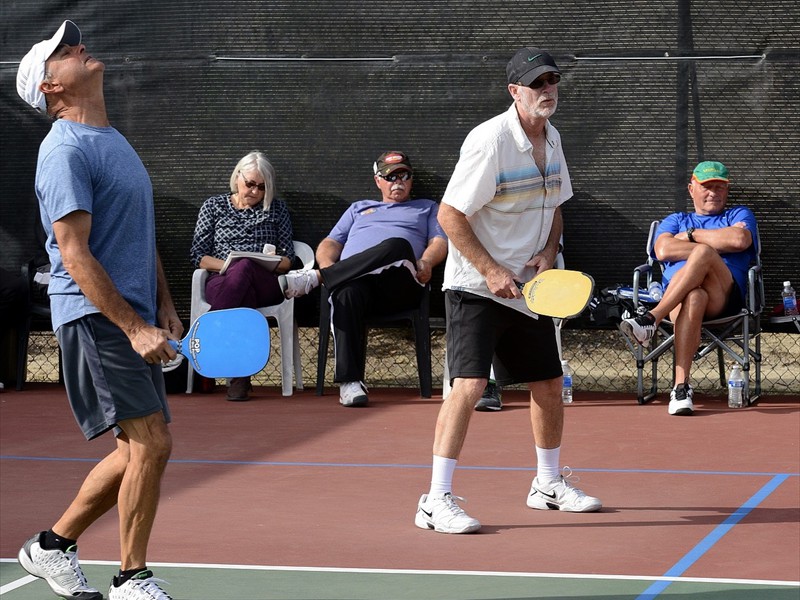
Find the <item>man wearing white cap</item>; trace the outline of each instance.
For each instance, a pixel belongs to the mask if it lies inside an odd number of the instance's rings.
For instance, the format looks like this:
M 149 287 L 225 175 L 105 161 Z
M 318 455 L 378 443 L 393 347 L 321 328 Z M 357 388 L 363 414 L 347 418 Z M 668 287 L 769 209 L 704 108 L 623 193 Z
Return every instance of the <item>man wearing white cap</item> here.
M 177 356 L 167 341 L 179 339 L 183 329 L 172 302 L 156 250 L 152 186 L 144 164 L 122 135 L 109 124 L 103 94 L 104 64 L 87 53 L 77 25 L 65 20 L 54 36 L 33 46 L 20 63 L 17 78 L 18 93 L 29 105 L 55 120 L 40 147 L 35 181 L 52 269 L 50 291 L 53 326 L 61 348 L 65 387 L 73 413 L 87 440 L 113 429 L 117 448 L 93 468 L 72 503 L 50 530 L 37 533 L 20 549 L 19 562 L 31 574 L 44 579 L 58 596 L 82 600 L 101 600 L 103 594 L 88 585 L 77 558 L 77 538 L 100 517 L 117 505 L 120 522 L 121 566 L 109 589 L 108 599 L 169 599 L 146 566 L 146 553 L 159 498 L 161 479 L 171 451 L 170 421 L 161 365 Z

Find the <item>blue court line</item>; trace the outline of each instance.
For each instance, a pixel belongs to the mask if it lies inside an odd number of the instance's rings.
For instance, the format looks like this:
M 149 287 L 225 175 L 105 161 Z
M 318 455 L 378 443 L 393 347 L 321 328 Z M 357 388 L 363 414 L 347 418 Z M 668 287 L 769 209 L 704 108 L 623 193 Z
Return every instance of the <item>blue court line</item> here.
M 207 459 L 170 459 L 170 464 L 184 464 L 283 467 L 311 467 L 356 468 L 409 469 L 431 469 L 430 464 L 355 463 L 268 461 L 219 460 Z M 744 476 L 760 476 L 771 477 L 775 476 L 798 477 L 800 473 L 756 472 L 738 471 L 717 471 L 662 469 L 624 469 L 602 468 L 584 468 L 572 467 L 573 472 L 583 472 L 635 474 L 662 474 Z M 99 458 L 40 457 L 32 456 L 9 455 L 0 455 L 0 460 L 43 461 L 64 462 L 83 462 L 94 463 L 99 462 Z M 458 465 L 458 471 L 513 471 L 535 472 L 536 467 L 510 467 Z
M 673 566 L 662 577 L 679 577 L 708 551 L 728 532 L 782 484 L 790 477 L 786 474 L 775 476 L 723 522 L 719 525 Z M 667 580 L 659 580 L 653 584 L 639 596 L 636 600 L 652 600 L 674 582 Z

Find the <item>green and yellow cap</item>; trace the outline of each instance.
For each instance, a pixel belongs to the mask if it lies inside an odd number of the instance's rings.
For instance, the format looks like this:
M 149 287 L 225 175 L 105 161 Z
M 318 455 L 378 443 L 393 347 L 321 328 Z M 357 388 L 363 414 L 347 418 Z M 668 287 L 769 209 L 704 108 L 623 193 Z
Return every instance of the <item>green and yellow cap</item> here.
M 722 163 L 714 161 L 704 161 L 697 165 L 693 172 L 692 178 L 700 183 L 704 183 L 708 181 L 717 180 L 728 182 L 729 180 L 729 171 Z

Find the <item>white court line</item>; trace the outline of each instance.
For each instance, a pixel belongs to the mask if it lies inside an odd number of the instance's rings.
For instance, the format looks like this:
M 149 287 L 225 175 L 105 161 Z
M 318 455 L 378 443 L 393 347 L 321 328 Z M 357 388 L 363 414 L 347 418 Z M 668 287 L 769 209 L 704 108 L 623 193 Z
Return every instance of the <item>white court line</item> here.
M 667 581 L 676 582 L 747 585 L 782 586 L 800 587 L 800 581 L 763 580 L 745 579 L 652 576 L 636 575 L 553 573 L 438 570 L 343 568 L 331 567 L 240 565 L 205 563 L 173 563 L 148 561 L 148 567 L 266 571 L 324 572 L 337 573 L 435 575 L 451 575 L 536 578 L 547 579 L 585 579 L 608 580 Z M 118 561 L 81 560 L 81 564 L 106 565 L 118 566 Z M 36 578 L 29 576 L 19 580 L 21 586 Z M 0 558 L 0 562 L 16 562 L 16 559 Z M 0 588 L 0 593 L 4 593 L 10 584 Z
M 26 576 L 2 586 L 0 586 L 0 596 L 30 583 L 36 580 L 37 578 L 31 575 L 26 575 Z M 6 558 L 1 561 L 6 563 Z M 15 559 L 7 559 L 12 561 Z

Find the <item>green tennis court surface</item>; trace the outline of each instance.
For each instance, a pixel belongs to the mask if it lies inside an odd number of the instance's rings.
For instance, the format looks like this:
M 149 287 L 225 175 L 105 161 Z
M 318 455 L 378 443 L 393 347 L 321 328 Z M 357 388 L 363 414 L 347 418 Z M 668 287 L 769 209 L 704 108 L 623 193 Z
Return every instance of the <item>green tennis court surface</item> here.
M 214 565 L 184 565 L 151 563 L 156 575 L 170 583 L 165 588 L 175 600 L 346 600 L 376 599 L 389 600 L 446 600 L 601 599 L 691 598 L 701 600 L 797 600 L 800 596 L 800 586 L 791 582 L 750 582 L 746 581 L 680 578 L 665 579 L 592 575 L 566 575 L 526 573 L 482 573 L 472 572 L 355 570 Z M 33 600 L 56 598 L 42 580 L 34 580 L 14 560 L 4 559 L 0 564 L 0 595 L 6 600 Z M 82 560 L 84 570 L 90 582 L 105 593 L 111 578 L 116 572 L 116 564 Z

